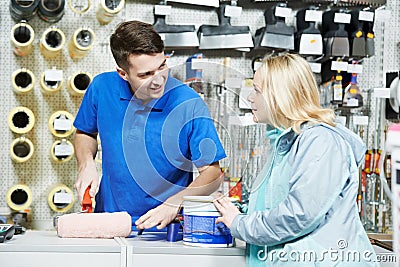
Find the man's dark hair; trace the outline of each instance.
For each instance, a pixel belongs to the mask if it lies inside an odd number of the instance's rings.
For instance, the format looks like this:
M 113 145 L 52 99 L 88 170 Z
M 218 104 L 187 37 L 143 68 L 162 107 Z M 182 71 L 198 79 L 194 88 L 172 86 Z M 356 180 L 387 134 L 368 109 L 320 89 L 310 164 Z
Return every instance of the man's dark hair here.
M 128 72 L 129 66 L 128 57 L 131 55 L 136 55 L 145 54 L 149 55 L 164 52 L 164 44 L 159 34 L 156 32 L 151 24 L 138 21 L 126 21 L 128 22 L 123 22 L 118 25 L 115 31 L 110 38 L 110 45 L 113 56 L 118 66 Z

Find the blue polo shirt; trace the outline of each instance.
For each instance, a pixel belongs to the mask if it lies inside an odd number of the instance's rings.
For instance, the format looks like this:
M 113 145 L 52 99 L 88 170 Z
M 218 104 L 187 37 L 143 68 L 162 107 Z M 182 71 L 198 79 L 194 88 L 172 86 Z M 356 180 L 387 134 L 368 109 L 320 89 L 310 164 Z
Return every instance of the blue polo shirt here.
M 95 77 L 91 83 L 83 99 L 74 123 L 75 128 L 87 133 L 99 133 L 102 150 L 102 178 L 96 198 L 95 212 L 104 212 L 127 211 L 134 221 L 141 216 L 187 186 L 192 180 L 193 165 L 199 167 L 213 163 L 226 157 L 207 106 L 194 90 L 172 77 L 168 77 L 165 87 L 165 92 L 161 98 L 152 100 L 145 105 L 133 95 L 127 82 L 120 77 L 116 72 L 106 72 Z

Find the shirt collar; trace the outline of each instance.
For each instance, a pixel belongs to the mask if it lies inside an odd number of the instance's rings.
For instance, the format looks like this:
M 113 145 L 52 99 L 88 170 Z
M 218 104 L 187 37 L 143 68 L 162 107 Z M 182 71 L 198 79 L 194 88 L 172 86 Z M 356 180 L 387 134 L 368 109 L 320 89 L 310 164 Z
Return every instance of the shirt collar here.
M 120 97 L 121 100 L 127 100 L 133 102 L 135 102 L 138 106 L 142 106 L 144 108 L 148 108 L 152 110 L 153 111 L 162 111 L 166 104 L 166 95 L 168 91 L 176 87 L 176 83 L 175 79 L 170 79 L 172 78 L 168 75 L 163 95 L 158 99 L 153 99 L 144 105 L 143 105 L 141 100 L 135 97 L 130 89 L 128 82 L 120 78 L 122 80 L 121 84 Z

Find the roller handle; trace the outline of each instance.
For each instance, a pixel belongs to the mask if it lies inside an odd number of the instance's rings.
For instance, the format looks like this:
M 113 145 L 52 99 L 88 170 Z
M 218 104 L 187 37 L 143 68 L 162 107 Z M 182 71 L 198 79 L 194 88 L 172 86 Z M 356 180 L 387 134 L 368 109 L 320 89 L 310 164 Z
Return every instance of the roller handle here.
M 86 188 L 82 202 L 82 211 L 84 211 L 88 213 L 91 213 L 92 211 L 92 201 L 89 193 L 90 189 L 90 186 Z

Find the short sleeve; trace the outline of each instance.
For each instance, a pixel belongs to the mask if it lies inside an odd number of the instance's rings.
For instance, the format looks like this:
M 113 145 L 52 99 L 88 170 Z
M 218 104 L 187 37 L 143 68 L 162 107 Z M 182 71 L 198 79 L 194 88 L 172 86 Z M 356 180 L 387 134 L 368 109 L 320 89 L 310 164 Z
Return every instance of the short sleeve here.
M 74 122 L 74 125 L 77 129 L 87 133 L 98 133 L 97 124 L 97 107 L 96 82 L 96 77 L 89 86 L 84 96 Z
M 207 106 L 201 98 L 195 101 L 193 111 L 193 122 L 191 131 L 190 135 L 190 139 L 189 143 L 192 157 L 192 161 L 196 167 L 201 167 L 212 163 L 220 160 L 226 157 L 226 155 L 221 143 L 213 121 L 211 117 Z

